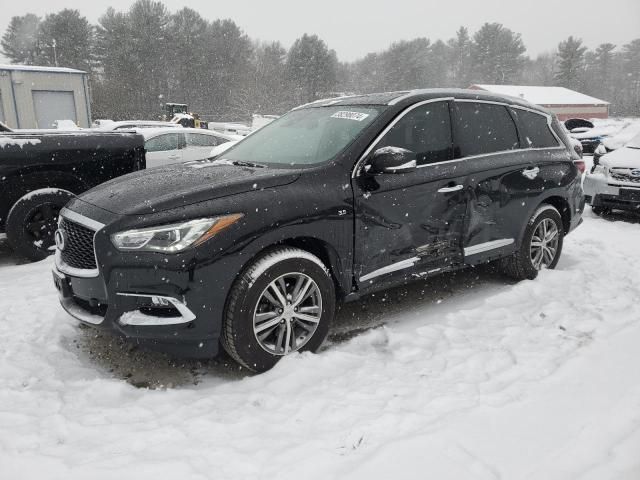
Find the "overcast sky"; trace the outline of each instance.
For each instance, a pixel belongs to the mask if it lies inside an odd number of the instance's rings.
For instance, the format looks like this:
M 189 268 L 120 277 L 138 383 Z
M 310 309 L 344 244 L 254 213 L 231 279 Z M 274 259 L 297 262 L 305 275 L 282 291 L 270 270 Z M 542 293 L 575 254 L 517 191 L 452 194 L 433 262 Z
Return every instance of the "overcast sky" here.
M 196 10 L 206 19 L 231 18 L 252 38 L 268 41 L 279 40 L 287 47 L 303 33 L 316 33 L 335 49 L 340 60 L 354 60 L 369 52 L 382 50 L 394 41 L 422 36 L 435 40 L 451 38 L 460 25 L 468 26 L 472 33 L 485 22 L 499 22 L 521 34 L 530 56 L 555 49 L 559 41 L 571 35 L 581 38 L 590 49 L 607 41 L 619 45 L 640 37 L 640 0 L 394 0 L 378 1 L 320 0 L 312 2 L 303 0 L 229 0 L 223 1 L 201 0 L 165 0 L 165 4 L 171 12 L 187 6 Z M 94 24 L 109 4 L 118 10 L 126 10 L 133 2 L 129 0 L 112 0 L 108 2 L 93 2 L 85 0 L 32 0 L 21 2 L 10 0 L 0 0 L 0 32 L 4 32 L 11 17 L 31 12 L 42 16 L 66 8 L 76 8 Z

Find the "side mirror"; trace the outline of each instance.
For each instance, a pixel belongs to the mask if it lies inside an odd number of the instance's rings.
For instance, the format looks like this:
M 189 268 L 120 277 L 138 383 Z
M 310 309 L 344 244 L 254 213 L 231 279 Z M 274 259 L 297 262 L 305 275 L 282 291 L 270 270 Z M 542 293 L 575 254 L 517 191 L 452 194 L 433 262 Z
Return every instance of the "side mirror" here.
M 604 155 L 608 153 L 606 148 L 601 142 L 596 149 L 595 149 L 593 157 L 593 161 L 594 165 L 599 165 L 600 158 Z
M 403 148 L 388 146 L 390 147 L 383 147 L 375 151 L 372 155 L 366 170 L 369 174 L 389 174 L 404 173 L 412 171 L 417 168 L 416 156 L 414 152 Z

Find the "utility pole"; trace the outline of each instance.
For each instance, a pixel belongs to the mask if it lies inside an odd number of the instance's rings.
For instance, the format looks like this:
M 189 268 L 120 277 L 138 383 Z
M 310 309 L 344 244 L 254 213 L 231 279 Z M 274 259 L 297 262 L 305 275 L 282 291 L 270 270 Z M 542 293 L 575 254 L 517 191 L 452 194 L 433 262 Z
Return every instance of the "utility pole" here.
M 54 56 L 54 63 L 57 68 L 58 66 L 57 54 L 56 49 L 56 42 L 55 38 L 53 39 L 52 40 L 52 44 Z

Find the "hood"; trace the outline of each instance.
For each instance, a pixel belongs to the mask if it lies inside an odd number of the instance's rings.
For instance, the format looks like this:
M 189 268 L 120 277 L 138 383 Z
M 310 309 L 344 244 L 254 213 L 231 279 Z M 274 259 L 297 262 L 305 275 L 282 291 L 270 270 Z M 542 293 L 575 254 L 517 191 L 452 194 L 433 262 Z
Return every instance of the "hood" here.
M 205 160 L 149 169 L 122 176 L 98 186 L 79 196 L 80 200 L 94 205 L 110 212 L 121 215 L 141 215 L 154 213 L 253 190 L 269 188 L 292 183 L 299 177 L 299 173 L 293 170 L 243 167 Z
M 640 149 L 627 147 L 624 147 L 602 156 L 599 162 L 603 166 L 611 168 L 640 168 Z

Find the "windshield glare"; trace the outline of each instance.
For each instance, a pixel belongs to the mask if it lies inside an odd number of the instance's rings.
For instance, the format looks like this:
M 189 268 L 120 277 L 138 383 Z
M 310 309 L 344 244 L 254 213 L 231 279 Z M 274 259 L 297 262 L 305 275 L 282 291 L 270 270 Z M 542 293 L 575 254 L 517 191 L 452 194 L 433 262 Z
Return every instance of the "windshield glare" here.
M 222 156 L 225 160 L 247 162 L 262 164 L 300 167 L 316 165 L 331 160 L 355 139 L 378 115 L 383 107 L 336 106 L 308 108 L 292 111 L 281 118 L 252 134 Z

